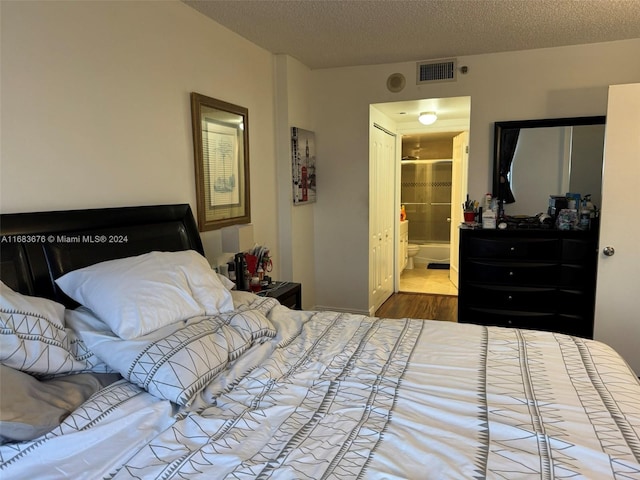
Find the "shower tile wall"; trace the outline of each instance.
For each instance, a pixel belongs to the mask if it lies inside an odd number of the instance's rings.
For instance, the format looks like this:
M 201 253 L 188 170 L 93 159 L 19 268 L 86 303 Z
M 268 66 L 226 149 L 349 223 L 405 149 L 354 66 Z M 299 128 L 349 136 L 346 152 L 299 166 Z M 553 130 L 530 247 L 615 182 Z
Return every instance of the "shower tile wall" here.
M 451 162 L 440 162 L 436 163 L 403 163 L 401 169 L 401 203 L 404 204 L 409 222 L 409 242 L 414 243 L 448 243 L 450 239 L 450 223 L 446 220 L 450 217 L 451 187 L 452 179 Z

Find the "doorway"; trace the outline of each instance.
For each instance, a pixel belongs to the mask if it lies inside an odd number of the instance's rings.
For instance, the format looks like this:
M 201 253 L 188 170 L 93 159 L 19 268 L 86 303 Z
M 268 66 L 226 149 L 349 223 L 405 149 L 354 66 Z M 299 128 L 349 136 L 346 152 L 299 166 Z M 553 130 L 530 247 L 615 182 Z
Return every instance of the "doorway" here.
M 457 295 L 457 282 L 452 282 L 451 276 L 457 276 L 457 242 L 451 240 L 449 232 L 457 232 L 458 219 L 461 213 L 450 208 L 460 203 L 452 197 L 467 192 L 466 177 L 466 163 L 463 172 L 457 171 L 457 180 L 452 177 L 453 138 L 463 132 L 468 132 L 470 123 L 470 97 L 453 97 L 415 100 L 371 105 L 388 118 L 387 125 L 393 124 L 398 135 L 398 151 L 395 187 L 396 195 L 396 207 L 393 212 L 399 212 L 401 204 L 406 202 L 405 209 L 407 213 L 410 245 L 416 238 L 421 250 L 410 263 L 398 257 L 395 269 L 394 291 L 448 295 Z M 417 121 L 419 112 L 435 111 L 438 118 L 431 126 L 424 126 Z M 397 250 L 401 252 L 399 230 L 400 218 L 397 214 L 394 242 Z M 412 186 L 415 195 L 411 198 L 402 195 L 402 183 Z M 414 171 L 414 179 L 403 178 L 403 170 Z M 416 196 L 417 189 L 422 185 L 433 188 Z M 445 267 L 452 263 L 451 258 L 455 260 L 455 273 Z M 447 145 L 445 154 L 434 144 Z M 405 267 L 412 264 L 413 268 Z

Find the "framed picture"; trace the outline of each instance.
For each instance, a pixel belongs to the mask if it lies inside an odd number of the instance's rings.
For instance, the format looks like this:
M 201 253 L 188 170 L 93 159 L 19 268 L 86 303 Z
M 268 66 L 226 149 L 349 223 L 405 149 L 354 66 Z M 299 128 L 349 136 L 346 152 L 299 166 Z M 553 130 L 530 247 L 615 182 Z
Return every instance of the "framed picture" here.
M 191 96 L 192 124 L 194 149 L 197 203 L 197 215 L 199 231 L 204 231 L 216 229 L 236 224 L 250 223 L 248 127 L 248 109 L 193 92 Z
M 292 174 L 293 200 L 294 205 L 316 202 L 316 166 L 315 143 L 315 134 L 313 132 L 295 127 L 291 127 Z

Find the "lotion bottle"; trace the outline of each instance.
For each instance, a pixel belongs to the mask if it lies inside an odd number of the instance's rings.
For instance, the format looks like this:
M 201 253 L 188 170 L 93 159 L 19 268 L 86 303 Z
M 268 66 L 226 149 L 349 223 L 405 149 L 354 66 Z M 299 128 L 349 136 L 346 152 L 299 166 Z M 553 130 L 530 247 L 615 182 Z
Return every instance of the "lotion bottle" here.
M 492 196 L 490 192 L 485 195 L 485 204 L 480 221 L 483 229 L 496 229 L 496 214 L 494 209 L 495 205 L 495 200 Z
M 482 228 L 485 229 L 495 229 L 496 227 L 496 216 L 494 211 L 490 209 L 487 209 L 483 212 L 482 217 Z

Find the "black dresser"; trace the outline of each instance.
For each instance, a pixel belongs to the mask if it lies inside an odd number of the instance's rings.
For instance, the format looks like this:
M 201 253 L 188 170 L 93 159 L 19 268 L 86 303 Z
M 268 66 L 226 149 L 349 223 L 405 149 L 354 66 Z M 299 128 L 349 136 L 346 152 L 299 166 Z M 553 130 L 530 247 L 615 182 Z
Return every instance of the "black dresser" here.
M 598 239 L 597 231 L 521 230 L 483 230 L 461 229 L 460 234 L 458 321 L 464 323 L 546 330 L 584 337 L 593 338 L 594 313 Z

